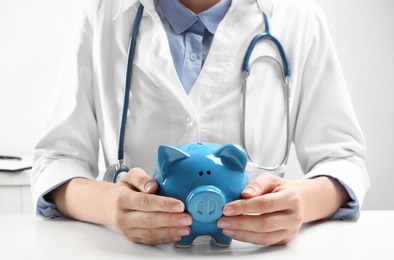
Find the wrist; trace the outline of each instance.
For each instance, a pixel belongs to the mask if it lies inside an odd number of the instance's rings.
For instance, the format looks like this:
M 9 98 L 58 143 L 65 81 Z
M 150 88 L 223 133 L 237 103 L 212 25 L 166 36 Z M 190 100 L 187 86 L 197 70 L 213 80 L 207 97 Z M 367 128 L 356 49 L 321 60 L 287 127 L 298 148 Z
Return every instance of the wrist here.
M 321 176 L 316 178 L 299 180 L 295 181 L 300 193 L 301 199 L 301 212 L 304 223 L 318 220 L 322 219 L 327 218 L 336 212 L 348 199 L 348 195 L 345 188 L 336 180 L 330 177 L 325 176 Z
M 49 194 L 49 198 L 54 202 L 58 210 L 67 217 L 79 220 L 98 224 L 109 225 L 111 223 L 109 214 L 111 210 L 108 210 L 110 197 L 110 190 L 115 184 L 81 178 L 74 178 L 60 186 Z

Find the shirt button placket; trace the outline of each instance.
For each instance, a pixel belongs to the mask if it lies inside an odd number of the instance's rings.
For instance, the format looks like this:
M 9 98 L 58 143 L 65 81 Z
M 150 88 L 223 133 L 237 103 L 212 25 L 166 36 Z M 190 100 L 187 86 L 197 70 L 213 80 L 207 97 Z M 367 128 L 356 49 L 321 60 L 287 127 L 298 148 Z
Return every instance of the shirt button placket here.
M 203 35 L 205 30 L 205 26 L 202 22 L 198 20 L 189 28 L 186 34 L 185 43 L 186 47 L 185 52 L 183 70 L 184 71 L 183 75 L 187 75 L 187 77 L 181 80 L 187 93 L 189 93 L 197 78 L 201 70 L 203 62 Z

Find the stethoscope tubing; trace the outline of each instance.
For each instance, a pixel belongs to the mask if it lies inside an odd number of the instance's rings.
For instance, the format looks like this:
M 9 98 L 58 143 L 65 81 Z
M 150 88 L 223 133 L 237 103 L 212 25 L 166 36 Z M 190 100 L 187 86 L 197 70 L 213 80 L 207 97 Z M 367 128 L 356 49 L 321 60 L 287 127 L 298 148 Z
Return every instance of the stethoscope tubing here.
M 118 153 L 118 160 L 123 163 L 124 155 L 124 146 L 125 132 L 127 120 L 127 113 L 129 106 L 129 96 L 131 85 L 132 71 L 132 67 L 137 38 L 144 8 L 141 3 L 137 12 L 130 39 L 129 41 L 128 58 L 126 67 L 125 84 L 124 106 L 123 107 L 121 123 L 120 130 L 119 142 Z
M 242 69 L 243 73 L 245 71 L 249 72 L 250 70 L 250 66 L 249 61 L 255 47 L 261 40 L 269 40 L 274 43 L 278 50 L 282 59 L 283 69 L 285 77 L 289 77 L 291 76 L 291 72 L 290 63 L 283 46 L 279 40 L 274 36 L 271 33 L 270 20 L 269 22 L 268 16 L 264 13 L 263 12 L 263 16 L 265 27 L 265 32 L 259 34 L 254 37 L 249 45 L 242 64 Z
M 279 164 L 271 166 L 262 166 L 254 162 L 249 153 L 248 152 L 246 141 L 246 107 L 247 85 L 247 81 L 250 73 L 245 71 L 243 74 L 242 93 L 243 97 L 242 102 L 242 111 L 243 109 L 242 118 L 242 124 L 243 126 L 241 130 L 242 131 L 241 135 L 244 146 L 248 159 L 253 165 L 255 167 L 261 170 L 270 172 L 274 172 L 283 173 L 285 169 L 281 169 L 287 162 L 289 156 L 291 143 L 290 130 L 290 96 L 289 77 L 283 76 L 283 89 L 285 102 L 286 124 L 286 144 L 285 153 L 282 160 Z M 259 58 L 267 58 L 275 62 L 281 70 L 283 75 L 284 75 L 283 67 L 278 60 L 270 56 L 263 56 Z
M 242 65 L 242 74 L 243 78 L 242 85 L 242 93 L 243 97 L 242 104 L 243 111 L 242 116 L 242 135 L 243 142 L 249 161 L 253 163 L 253 165 L 259 169 L 266 171 L 281 171 L 281 166 L 286 165 L 290 151 L 291 142 L 290 133 L 290 94 L 289 79 L 291 75 L 290 63 L 283 46 L 277 38 L 271 34 L 271 29 L 269 20 L 267 15 L 263 12 L 263 16 L 265 27 L 265 32 L 259 34 L 254 37 L 248 47 Z M 263 40 L 270 40 L 277 48 L 282 60 L 282 66 L 277 59 L 270 56 L 263 56 L 272 60 L 281 68 L 283 81 L 284 91 L 286 122 L 286 147 L 284 156 L 281 163 L 270 167 L 262 166 L 254 162 L 248 152 L 245 133 L 246 131 L 246 105 L 247 85 L 247 81 L 250 74 L 250 59 L 256 44 Z

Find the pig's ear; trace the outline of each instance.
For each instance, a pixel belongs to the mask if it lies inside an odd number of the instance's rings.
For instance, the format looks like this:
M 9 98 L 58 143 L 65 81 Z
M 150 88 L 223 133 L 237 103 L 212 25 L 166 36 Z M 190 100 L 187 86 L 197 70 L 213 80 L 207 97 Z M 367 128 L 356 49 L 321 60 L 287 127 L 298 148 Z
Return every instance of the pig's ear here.
M 214 155 L 217 157 L 222 159 L 222 163 L 226 166 L 232 169 L 235 169 L 239 171 L 244 172 L 246 167 L 247 161 L 247 156 L 245 150 L 239 145 L 231 143 L 229 143 L 224 145 L 216 151 Z
M 169 166 L 173 163 L 179 161 L 177 160 L 182 160 L 188 158 L 190 155 L 186 153 L 175 147 L 170 146 L 166 145 L 160 145 L 158 149 L 158 156 L 157 158 L 158 168 L 159 166 L 164 178 L 165 178 L 169 176 L 165 176 L 169 174 L 167 171 Z

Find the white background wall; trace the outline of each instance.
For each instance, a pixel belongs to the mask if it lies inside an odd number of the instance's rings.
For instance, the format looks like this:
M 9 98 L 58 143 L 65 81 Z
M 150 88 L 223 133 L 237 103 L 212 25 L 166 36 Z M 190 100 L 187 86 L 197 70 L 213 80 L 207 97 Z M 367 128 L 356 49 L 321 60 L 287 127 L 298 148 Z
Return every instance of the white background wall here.
M 393 191 L 394 181 L 394 174 L 391 164 L 394 154 L 392 147 L 394 147 L 394 0 L 316 0 L 324 9 L 345 75 L 358 117 L 367 139 L 369 156 L 367 164 L 372 183 L 372 187 L 364 205 L 364 209 L 394 209 Z M 0 154 L 30 155 L 35 142 L 44 129 L 46 113 L 62 55 L 73 20 L 87 0 L 38 0 L 34 1 L 18 0 L 0 0 Z M 300 174 L 294 154 L 291 155 L 288 178 L 297 178 Z

